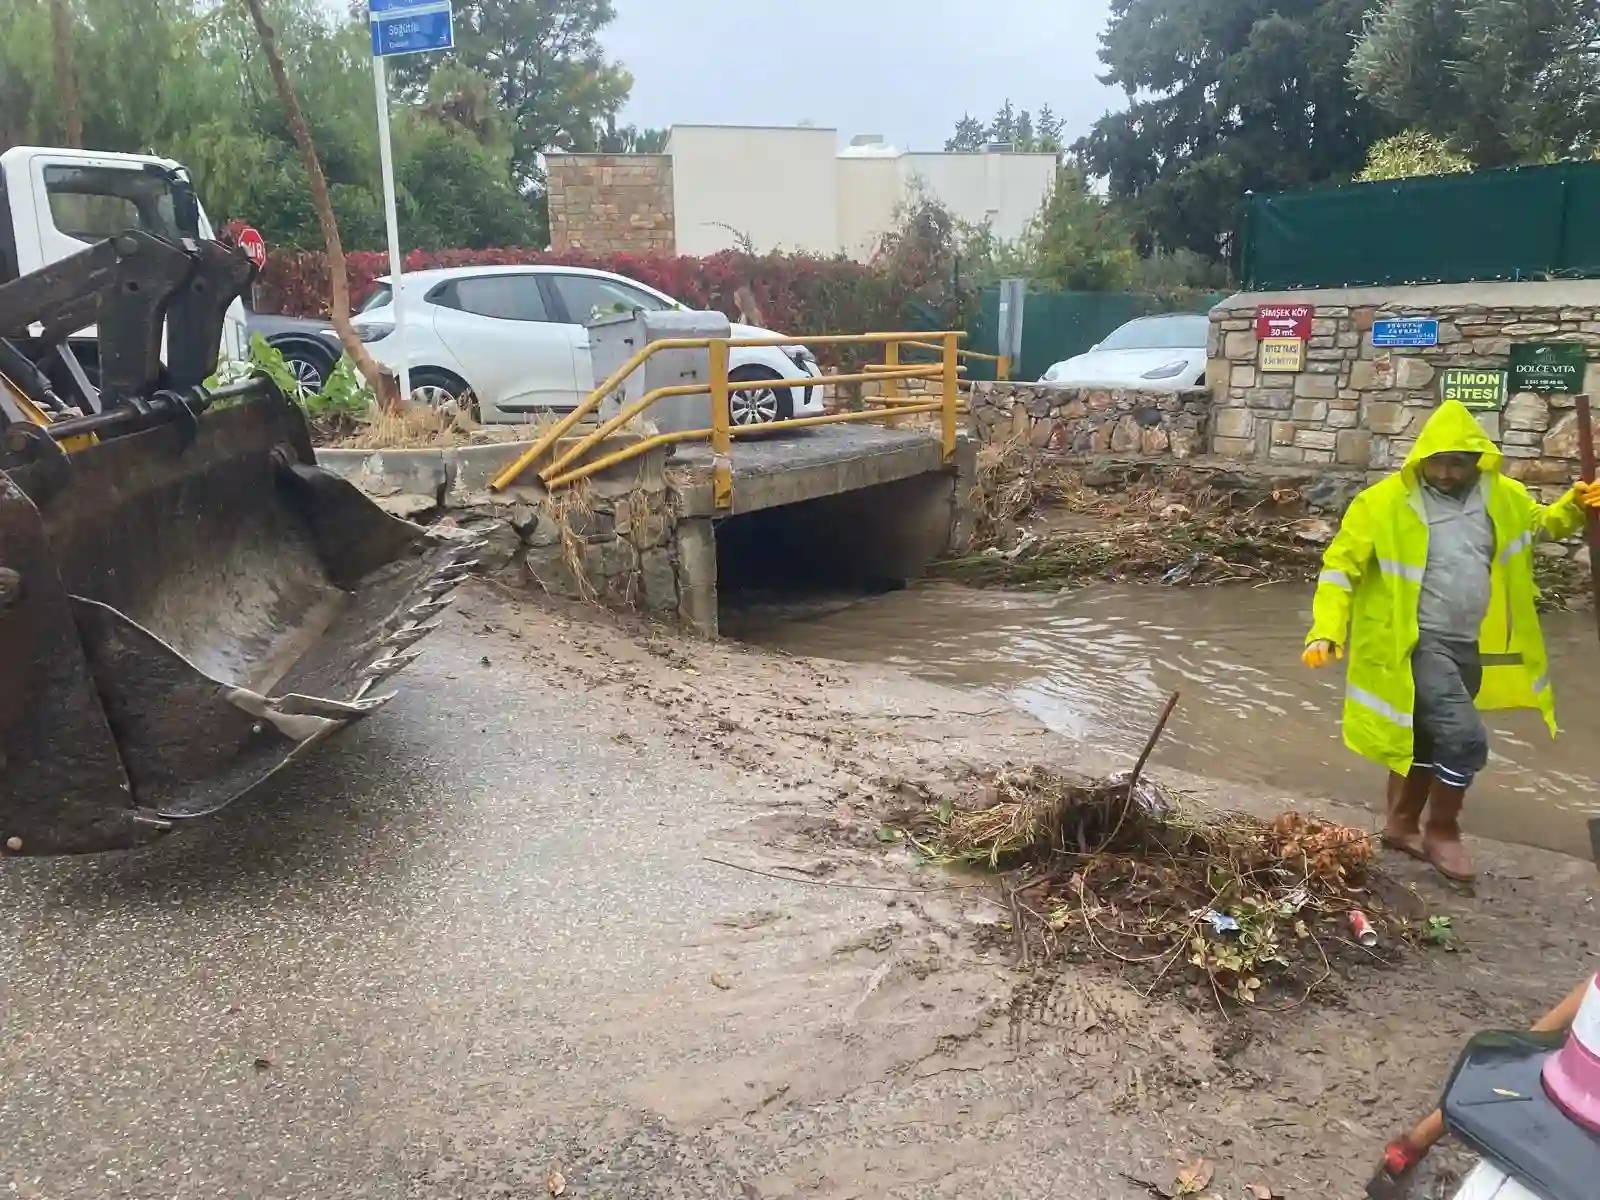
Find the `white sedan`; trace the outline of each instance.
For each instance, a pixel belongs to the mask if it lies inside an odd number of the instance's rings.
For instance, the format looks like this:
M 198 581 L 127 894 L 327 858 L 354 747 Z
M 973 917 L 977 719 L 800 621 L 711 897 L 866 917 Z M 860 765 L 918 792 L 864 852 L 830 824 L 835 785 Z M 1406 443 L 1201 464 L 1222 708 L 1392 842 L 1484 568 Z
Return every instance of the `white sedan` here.
M 1045 373 L 1040 382 L 1071 386 L 1136 388 L 1143 390 L 1178 390 L 1204 385 L 1209 317 L 1199 314 L 1166 314 L 1139 318 L 1124 324 L 1085 353 L 1054 364 Z
M 521 423 L 534 413 L 571 410 L 595 389 L 586 322 L 597 312 L 684 308 L 671 297 L 625 277 L 589 269 L 555 266 L 510 266 L 421 270 L 403 275 L 402 295 L 406 319 L 406 353 L 414 402 L 437 405 L 474 404 L 483 423 Z M 730 420 L 741 427 L 823 413 L 821 385 L 792 389 L 753 389 L 732 393 Z M 740 383 L 768 379 L 821 379 L 821 372 L 810 350 L 796 346 L 732 348 L 729 378 Z M 352 321 L 378 362 L 398 370 L 393 282 L 385 276 Z M 734 338 L 768 338 L 780 335 L 737 323 L 731 327 Z

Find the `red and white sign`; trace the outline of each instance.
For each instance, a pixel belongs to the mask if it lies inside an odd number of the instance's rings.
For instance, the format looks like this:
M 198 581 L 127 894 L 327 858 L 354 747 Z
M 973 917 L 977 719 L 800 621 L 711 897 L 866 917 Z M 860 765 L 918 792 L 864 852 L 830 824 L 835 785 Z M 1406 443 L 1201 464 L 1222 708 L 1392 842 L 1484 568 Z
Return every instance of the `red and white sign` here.
M 1311 337 L 1315 307 L 1308 305 L 1262 305 L 1256 309 L 1256 335 L 1258 339 L 1275 338 L 1296 338 L 1307 339 Z
M 267 256 L 267 248 L 263 236 L 253 227 L 243 226 L 236 235 L 238 244 L 258 269 L 264 268 Z

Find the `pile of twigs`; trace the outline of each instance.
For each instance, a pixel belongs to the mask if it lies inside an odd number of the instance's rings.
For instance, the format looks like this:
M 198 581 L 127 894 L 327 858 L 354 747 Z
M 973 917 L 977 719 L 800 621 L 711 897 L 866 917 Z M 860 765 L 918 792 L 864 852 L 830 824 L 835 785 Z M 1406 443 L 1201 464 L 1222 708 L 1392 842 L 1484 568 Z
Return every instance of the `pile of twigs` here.
M 1297 1004 L 1330 978 L 1340 958 L 1378 963 L 1393 962 L 1396 941 L 1410 936 L 1413 928 L 1402 912 L 1409 894 L 1378 874 L 1372 838 L 1361 831 L 1289 812 L 1269 822 L 1237 814 L 1217 814 L 1177 801 L 1142 776 L 1142 768 L 1176 699 L 1174 695 L 1133 773 L 1085 784 L 1041 767 L 1004 772 L 981 782 L 969 805 L 949 805 L 910 817 L 905 823 L 909 842 L 935 861 L 967 864 L 998 873 L 1020 959 L 1095 959 L 1116 965 L 1149 987 L 1194 983 L 1220 1004 L 1251 1004 L 1275 988 L 1298 993 Z M 1361 910 L 1384 941 L 1376 949 L 1360 946 L 1351 933 L 1351 910 Z
M 978 586 L 1039 587 L 1094 580 L 1152 582 L 1194 586 L 1246 581 L 1304 581 L 1316 578 L 1327 538 L 1325 521 L 1266 521 L 1250 513 L 1186 514 L 1175 518 L 1125 521 L 1105 530 L 1051 532 L 1023 540 L 1007 552 L 992 548 L 938 565 L 942 576 Z

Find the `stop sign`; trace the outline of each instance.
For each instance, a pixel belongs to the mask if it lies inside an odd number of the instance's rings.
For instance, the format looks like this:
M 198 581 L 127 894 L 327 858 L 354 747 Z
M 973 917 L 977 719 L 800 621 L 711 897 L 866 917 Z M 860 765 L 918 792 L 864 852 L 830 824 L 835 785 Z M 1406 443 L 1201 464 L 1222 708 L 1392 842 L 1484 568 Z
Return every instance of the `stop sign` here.
M 259 269 L 264 267 L 267 256 L 267 249 L 264 239 L 260 233 L 253 227 L 246 226 L 239 230 L 237 237 L 238 244 L 245 252 L 254 265 Z

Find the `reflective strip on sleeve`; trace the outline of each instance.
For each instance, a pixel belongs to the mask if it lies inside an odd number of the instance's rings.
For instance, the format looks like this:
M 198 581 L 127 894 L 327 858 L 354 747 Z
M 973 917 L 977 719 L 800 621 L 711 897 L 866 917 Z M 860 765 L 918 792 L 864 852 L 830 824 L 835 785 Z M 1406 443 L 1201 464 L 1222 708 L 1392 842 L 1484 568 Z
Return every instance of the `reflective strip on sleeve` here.
M 1422 583 L 1425 568 L 1406 565 L 1395 560 L 1379 558 L 1377 563 L 1383 573 L 1405 579 L 1411 582 Z
M 1356 703 L 1377 713 L 1398 726 L 1408 729 L 1413 728 L 1413 718 L 1410 713 L 1402 712 L 1375 695 L 1359 687 L 1347 684 L 1347 698 Z
M 1503 654 L 1485 654 L 1480 656 L 1480 665 L 1484 667 L 1521 666 L 1525 662 L 1522 653 L 1505 653 Z
M 1511 540 L 1500 553 L 1499 559 L 1502 563 L 1531 546 L 1534 540 L 1534 533 L 1530 530 Z
M 1318 579 L 1319 584 L 1331 584 L 1347 591 L 1353 591 L 1353 586 L 1347 574 L 1343 571 L 1335 569 L 1328 569 L 1321 572 Z
M 1532 690 L 1536 695 L 1549 690 L 1550 682 L 1547 674 L 1535 678 L 1532 684 Z

